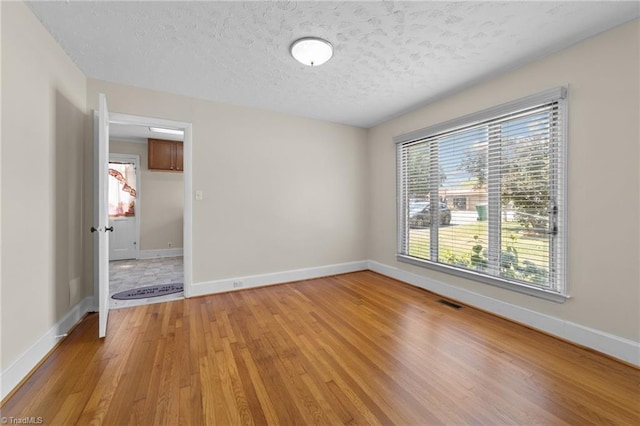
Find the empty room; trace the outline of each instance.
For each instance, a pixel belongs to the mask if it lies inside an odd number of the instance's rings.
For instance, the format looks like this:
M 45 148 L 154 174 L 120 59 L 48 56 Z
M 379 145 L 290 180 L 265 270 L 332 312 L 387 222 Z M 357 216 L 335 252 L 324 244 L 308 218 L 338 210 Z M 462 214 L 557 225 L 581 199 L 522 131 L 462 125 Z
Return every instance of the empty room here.
M 0 265 L 0 421 L 4 424 L 112 425 L 369 424 L 427 425 L 448 424 L 640 424 L 640 4 L 636 1 L 461 1 L 307 1 L 178 1 L 174 2 L 1 1 Z

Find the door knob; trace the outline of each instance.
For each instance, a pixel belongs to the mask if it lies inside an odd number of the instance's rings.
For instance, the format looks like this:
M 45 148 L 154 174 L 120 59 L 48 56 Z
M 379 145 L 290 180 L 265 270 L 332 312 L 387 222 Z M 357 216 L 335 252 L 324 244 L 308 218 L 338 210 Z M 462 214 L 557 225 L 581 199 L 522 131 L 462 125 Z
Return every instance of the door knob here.
M 108 232 L 113 232 L 114 229 L 112 225 L 111 227 L 105 227 L 105 232 L 110 231 Z
M 98 229 L 92 226 L 90 230 L 92 233 L 98 231 Z

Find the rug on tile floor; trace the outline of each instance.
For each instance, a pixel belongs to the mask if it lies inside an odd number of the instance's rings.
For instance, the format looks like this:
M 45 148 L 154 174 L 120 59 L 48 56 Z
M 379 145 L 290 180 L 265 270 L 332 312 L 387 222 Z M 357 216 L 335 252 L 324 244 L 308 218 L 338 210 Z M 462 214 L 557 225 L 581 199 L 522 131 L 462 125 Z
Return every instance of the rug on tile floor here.
M 138 299 L 162 296 L 183 291 L 183 283 L 172 283 L 170 284 L 165 284 L 141 287 L 116 293 L 111 296 L 113 299 L 122 300 Z

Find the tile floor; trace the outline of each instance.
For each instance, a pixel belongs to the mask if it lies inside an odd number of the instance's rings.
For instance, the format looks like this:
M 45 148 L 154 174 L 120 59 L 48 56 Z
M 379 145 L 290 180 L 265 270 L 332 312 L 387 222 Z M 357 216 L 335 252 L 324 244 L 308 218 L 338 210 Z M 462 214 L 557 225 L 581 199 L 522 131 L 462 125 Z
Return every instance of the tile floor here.
M 183 257 L 173 257 L 169 258 L 137 259 L 109 261 L 109 271 L 110 279 L 109 284 L 110 296 L 118 292 L 140 287 L 159 284 L 178 283 L 183 283 Z M 180 299 L 184 297 L 183 292 L 168 295 L 144 299 L 124 300 L 117 300 L 110 298 L 110 309 L 129 307 Z

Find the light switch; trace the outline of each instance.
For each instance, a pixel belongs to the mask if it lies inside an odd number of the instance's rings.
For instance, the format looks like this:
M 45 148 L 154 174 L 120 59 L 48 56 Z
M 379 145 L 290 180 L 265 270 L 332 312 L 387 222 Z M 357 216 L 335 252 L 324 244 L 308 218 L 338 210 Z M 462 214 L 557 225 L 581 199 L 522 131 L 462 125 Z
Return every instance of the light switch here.
M 195 199 L 199 201 L 203 200 L 203 191 L 201 190 L 196 190 L 195 193 Z

